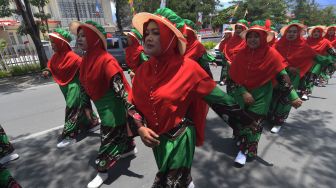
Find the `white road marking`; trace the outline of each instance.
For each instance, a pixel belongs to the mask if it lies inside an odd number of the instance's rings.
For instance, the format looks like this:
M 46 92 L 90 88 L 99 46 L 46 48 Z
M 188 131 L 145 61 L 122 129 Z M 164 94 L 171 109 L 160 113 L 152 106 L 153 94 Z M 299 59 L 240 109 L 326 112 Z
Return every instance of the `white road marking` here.
M 64 127 L 64 125 L 60 125 L 60 126 L 55 127 L 47 130 L 36 133 L 35 133 L 25 136 L 24 137 L 9 141 L 12 143 L 17 143 L 30 139 L 34 138 L 39 137 L 48 133 L 52 132 L 56 130 L 58 130 Z

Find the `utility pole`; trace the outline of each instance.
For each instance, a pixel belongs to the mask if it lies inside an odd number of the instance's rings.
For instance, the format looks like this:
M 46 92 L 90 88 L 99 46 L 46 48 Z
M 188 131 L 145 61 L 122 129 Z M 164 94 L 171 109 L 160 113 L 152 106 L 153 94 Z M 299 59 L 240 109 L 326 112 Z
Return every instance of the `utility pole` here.
M 77 4 L 77 0 L 74 0 L 74 6 L 76 14 L 77 20 L 77 21 L 81 21 L 80 20 Z

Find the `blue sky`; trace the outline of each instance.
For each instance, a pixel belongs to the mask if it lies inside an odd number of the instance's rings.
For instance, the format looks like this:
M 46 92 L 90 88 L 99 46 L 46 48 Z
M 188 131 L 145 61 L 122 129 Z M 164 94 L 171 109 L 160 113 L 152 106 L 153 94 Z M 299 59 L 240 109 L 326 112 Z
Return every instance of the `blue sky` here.
M 326 7 L 324 6 L 332 5 L 336 6 L 336 0 L 316 0 L 316 2 L 320 5 L 321 5 L 322 8 Z M 231 2 L 233 0 L 220 0 L 221 4 L 224 5 L 224 9 L 225 8 L 229 6 L 231 5 L 227 2 Z

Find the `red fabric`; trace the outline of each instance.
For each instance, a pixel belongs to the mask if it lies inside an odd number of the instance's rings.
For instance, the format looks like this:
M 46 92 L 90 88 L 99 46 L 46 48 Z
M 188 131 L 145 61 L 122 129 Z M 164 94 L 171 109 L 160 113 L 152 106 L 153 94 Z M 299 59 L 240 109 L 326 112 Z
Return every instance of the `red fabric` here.
M 137 68 L 140 64 L 140 60 L 141 54 L 144 50 L 143 46 L 141 46 L 137 39 L 136 39 L 133 37 L 131 37 L 133 43 L 132 45 L 125 48 L 126 58 L 126 63 L 129 68 L 134 72 L 135 72 Z
M 81 59 L 78 55 L 71 51 L 71 50 L 67 44 L 63 41 L 57 38 L 51 36 L 52 39 L 56 46 L 59 51 L 55 52 L 51 58 L 48 62 L 47 66 L 48 68 L 51 72 L 56 83 L 62 86 L 68 85 L 67 84 L 71 81 L 72 81 L 74 77 L 78 71 L 81 61 Z
M 125 88 L 130 93 L 130 87 L 123 73 L 122 69 L 119 65 L 116 59 L 105 50 L 102 42 L 96 33 L 90 29 L 86 27 L 82 27 L 88 44 L 89 44 L 89 48 L 87 52 L 83 58 L 83 61 L 80 68 L 80 80 L 82 85 L 87 93 L 94 102 L 104 96 L 109 89 L 110 91 L 110 83 L 111 79 L 115 74 L 119 73 L 122 77 Z
M 335 35 L 330 36 L 328 33 L 331 28 L 328 28 L 326 36 L 323 38 L 325 38 L 330 41 L 333 47 L 336 48 L 336 33 L 333 34 Z M 336 27 L 332 27 L 335 29 L 336 29 Z
M 246 46 L 246 42 L 238 35 L 234 34 L 233 37 L 230 38 L 224 48 L 224 49 L 223 53 L 229 62 L 230 63 L 232 62 L 236 54 L 242 49 Z
M 311 36 L 310 35 L 307 39 L 307 43 L 310 47 L 314 49 L 315 51 L 316 52 L 321 55 L 326 55 L 329 48 L 332 48 L 332 45 L 330 41 L 323 37 L 315 38 L 314 38 Z M 320 29 L 320 33 L 324 33 L 323 32 L 322 28 L 315 28 L 312 32 L 313 34 L 314 30 Z
M 222 52 L 223 52 L 223 51 L 225 47 L 225 46 L 229 40 L 232 36 L 233 35 L 229 35 L 229 37 L 227 37 L 221 40 L 219 46 L 219 51 Z
M 275 44 L 275 47 L 281 55 L 285 58 L 288 63 L 290 67 L 294 67 L 299 69 L 300 71 L 300 78 L 302 78 L 310 69 L 313 66 L 314 62 L 314 58 L 317 54 L 316 53 L 306 42 L 300 35 L 302 29 L 301 28 L 296 26 L 298 28 L 298 35 L 299 35 L 297 39 L 293 41 L 288 41 L 286 37 L 288 28 L 285 32 L 283 37 Z
M 188 29 L 186 30 L 187 34 L 187 42 L 186 51 L 184 55 L 184 56 L 192 59 L 196 61 L 201 57 L 202 57 L 205 52 L 206 54 L 206 50 L 205 48 L 197 39 L 193 31 L 192 31 Z
M 138 68 L 133 81 L 133 101 L 138 110 L 144 115 L 147 122 L 147 126 L 158 134 L 162 134 L 177 126 L 186 115 L 188 111 L 188 114 L 195 124 L 197 135 L 197 145 L 203 144 L 204 134 L 205 119 L 207 111 L 206 105 L 201 99 L 211 92 L 216 85 L 202 68 L 194 61 L 189 58 L 184 58 L 179 54 L 177 46 L 177 39 L 172 31 L 162 23 L 155 21 L 159 25 L 162 54 L 156 57 L 150 57 L 149 61 Z M 204 79 L 210 79 L 208 83 L 196 88 L 203 94 L 198 94 L 194 91 L 196 86 Z M 147 27 L 147 24 L 144 24 L 144 31 Z M 169 45 L 173 39 L 172 45 Z
M 256 30 L 258 31 L 253 31 L 258 33 L 260 37 L 260 47 L 256 49 L 250 49 L 247 45 L 245 48 L 238 52 L 235 59 L 231 65 L 229 72 L 232 80 L 250 90 L 258 88 L 270 81 L 274 80 L 277 74 L 283 70 L 287 66 L 283 57 L 273 48 L 268 46 L 266 39 L 266 33 L 262 31 Z

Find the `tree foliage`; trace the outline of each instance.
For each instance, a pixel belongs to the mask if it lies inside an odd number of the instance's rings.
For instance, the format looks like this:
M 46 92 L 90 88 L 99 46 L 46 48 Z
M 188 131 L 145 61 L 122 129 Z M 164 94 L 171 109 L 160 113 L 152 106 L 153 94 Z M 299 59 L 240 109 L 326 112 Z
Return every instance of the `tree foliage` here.
M 10 9 L 9 4 L 10 6 L 10 1 L 8 0 L 0 0 L 0 17 L 7 17 L 11 16 L 14 11 L 15 10 Z

